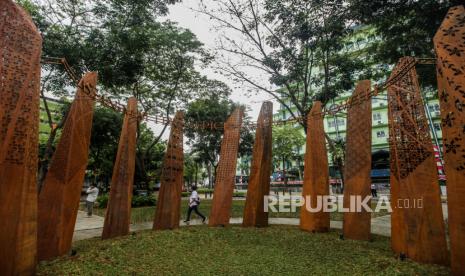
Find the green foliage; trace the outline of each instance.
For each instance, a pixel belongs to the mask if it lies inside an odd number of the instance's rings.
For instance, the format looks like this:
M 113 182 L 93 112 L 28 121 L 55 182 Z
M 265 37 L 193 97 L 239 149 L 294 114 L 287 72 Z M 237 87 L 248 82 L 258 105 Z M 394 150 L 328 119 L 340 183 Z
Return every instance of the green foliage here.
M 153 194 L 151 195 L 133 195 L 131 203 L 131 207 L 138 207 L 155 206 L 156 204 L 156 198 Z M 108 203 L 109 199 L 109 195 L 107 194 L 101 194 L 103 195 L 99 195 L 96 202 L 97 202 L 97 206 L 98 208 L 103 209 L 107 208 Z
M 325 1 L 317 0 L 303 1 L 281 0 L 242 0 L 236 1 L 218 0 L 213 7 L 203 0 L 202 12 L 217 22 L 218 27 L 225 32 L 218 45 L 220 51 L 236 57 L 224 58 L 220 67 L 223 73 L 247 88 L 251 92 L 264 92 L 275 98 L 292 117 L 305 117 L 311 109 L 314 100 L 320 100 L 325 103 L 343 91 L 352 87 L 357 77 L 357 72 L 363 63 L 360 59 L 343 50 L 345 37 L 351 33 L 351 19 L 344 0 L 333 0 Z M 253 75 L 258 70 L 262 74 L 259 79 Z M 301 122 L 302 126 L 306 132 L 306 124 Z
M 134 207 L 156 206 L 156 199 L 155 195 L 151 194 L 152 195 L 134 195 L 132 198 L 131 206 Z
M 119 138 L 122 126 L 122 114 L 106 108 L 100 107 L 96 107 L 94 111 L 92 127 L 91 140 L 89 151 L 89 161 L 88 168 L 92 173 L 93 178 L 98 181 L 103 181 L 107 186 L 111 178 L 118 148 Z
M 229 95 L 229 91 L 223 91 L 223 94 L 213 94 L 206 97 L 200 98 L 190 103 L 185 115 L 185 120 L 187 124 L 200 124 L 203 122 L 215 122 L 220 125 L 224 123 L 236 108 L 245 108 L 233 103 L 224 96 Z M 203 129 L 186 127 L 185 134 L 187 138 L 187 142 L 191 147 L 191 154 L 195 156 L 195 162 L 205 164 L 209 173 L 210 182 L 212 178 L 211 172 L 216 168 L 224 129 Z M 251 151 L 253 139 L 247 129 L 241 135 L 240 147 L 239 154 L 249 154 Z M 248 120 L 248 116 L 244 116 L 244 121 Z
M 98 196 L 96 201 L 98 209 L 99 208 L 106 208 L 108 203 L 109 197 L 109 195 L 107 194 L 102 194 Z
M 305 138 L 300 129 L 290 125 L 286 125 L 281 127 L 274 127 L 272 135 L 273 143 L 273 159 L 276 167 L 279 167 L 280 162 L 286 163 L 288 160 L 296 158 L 299 154 L 299 150 L 305 143 Z M 283 169 L 287 169 L 284 166 Z M 282 165 L 285 166 L 285 164 Z
M 444 18 L 449 8 L 455 5 L 463 4 L 463 0 L 447 0 L 443 1 L 431 0 L 412 1 L 402 0 L 395 0 L 391 1 L 379 0 L 366 1 L 362 0 L 352 0 L 348 1 L 352 18 L 362 24 L 373 26 L 379 39 L 368 50 L 370 55 L 377 64 L 395 64 L 400 57 L 406 56 L 427 57 L 427 58 L 434 57 L 434 53 L 432 40 L 436 32 Z M 423 85 L 431 85 L 436 86 L 435 69 L 434 66 L 421 67 L 418 68 Z M 389 74 L 390 68 L 384 66 L 384 74 Z

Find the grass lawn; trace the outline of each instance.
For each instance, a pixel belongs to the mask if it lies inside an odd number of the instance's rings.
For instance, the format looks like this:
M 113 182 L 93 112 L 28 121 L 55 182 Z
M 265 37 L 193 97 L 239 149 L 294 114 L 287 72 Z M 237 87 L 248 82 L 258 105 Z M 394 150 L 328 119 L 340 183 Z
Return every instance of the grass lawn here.
M 78 255 L 39 264 L 37 275 L 219 275 L 223 274 L 232 275 L 394 275 L 448 275 L 449 269 L 444 267 L 418 264 L 410 261 L 401 261 L 395 258 L 391 250 L 388 238 L 375 236 L 373 242 L 364 242 L 339 239 L 339 232 L 333 231 L 323 234 L 313 234 L 301 231 L 295 226 L 272 226 L 265 228 L 244 228 L 237 226 L 222 228 L 210 228 L 206 226 L 192 226 L 170 231 L 142 231 L 126 237 L 103 241 L 97 238 L 73 243 Z
M 144 222 L 153 221 L 154 216 L 155 212 L 155 207 L 141 207 L 137 208 L 132 208 L 131 213 L 131 222 L 134 224 Z M 242 217 L 245 203 L 245 200 L 233 200 L 232 211 L 232 217 Z M 279 213 L 272 212 L 268 213 L 270 218 L 280 217 L 287 218 L 300 218 L 300 208 L 297 208 L 297 212 L 277 212 Z M 208 199 L 202 199 L 200 204 L 199 209 L 201 213 L 208 217 L 210 213 L 211 208 L 212 200 Z M 186 215 L 187 209 L 187 199 L 183 199 L 181 203 L 181 216 L 184 220 Z M 334 212 L 330 214 L 331 220 L 342 221 L 343 217 L 343 213 Z M 94 208 L 94 215 L 105 216 L 105 209 Z M 378 213 L 372 213 L 372 217 L 387 215 L 386 211 Z M 84 206 L 80 206 L 82 210 L 85 210 Z M 197 216 L 193 213 L 193 219 Z

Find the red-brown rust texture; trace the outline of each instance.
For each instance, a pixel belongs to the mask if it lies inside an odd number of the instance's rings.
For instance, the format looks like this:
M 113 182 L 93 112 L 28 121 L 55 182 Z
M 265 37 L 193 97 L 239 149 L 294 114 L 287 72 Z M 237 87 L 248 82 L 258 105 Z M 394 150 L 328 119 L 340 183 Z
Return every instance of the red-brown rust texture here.
M 413 260 L 425 263 L 448 264 L 448 252 L 446 243 L 445 228 L 442 211 L 437 171 L 427 118 L 425 114 L 423 102 L 421 96 L 415 68 L 412 68 L 409 72 L 388 88 L 390 149 L 391 161 L 391 206 L 393 210 L 391 218 L 391 244 L 394 251 L 398 254 L 402 253 Z M 401 59 L 393 71 L 393 75 L 411 61 L 409 56 Z
M 214 194 L 209 222 L 209 226 L 228 226 L 231 213 L 231 209 L 233 193 L 235 182 L 237 155 L 239 146 L 240 134 L 243 113 L 241 109 L 237 108 L 231 115 L 224 126 L 224 135 L 221 146 L 220 159 L 217 169 Z
M 0 86 L 0 219 L 2 224 L 0 228 L 0 275 L 34 275 L 37 258 L 36 250 L 37 234 L 37 191 L 36 178 L 38 159 L 39 92 L 40 80 L 40 60 L 42 45 L 41 37 L 29 16 L 18 6 L 9 0 L 1 0 L 0 5 L 0 73 L 1 79 Z
M 38 254 L 39 260 L 48 260 L 66 254 L 70 251 L 85 172 L 88 162 L 88 153 L 90 142 L 94 105 L 94 97 L 96 92 L 97 72 L 89 72 L 79 81 L 77 92 L 67 117 L 60 140 L 54 154 L 41 191 L 39 195 L 38 226 Z
M 256 135 L 253 150 L 251 170 L 246 200 L 243 218 L 243 227 L 263 227 L 268 226 L 268 212 L 265 212 L 264 207 L 264 196 L 269 196 L 270 184 L 272 149 L 272 102 L 263 102 L 260 113 L 258 117 Z
M 301 208 L 300 219 L 300 229 L 312 232 L 327 232 L 330 227 L 330 220 L 329 213 L 322 210 L 315 212 L 310 212 L 305 206 L 317 207 L 317 196 L 329 196 L 329 170 L 323 121 L 323 117 L 321 116 L 322 106 L 321 102 L 315 102 L 311 110 L 308 115 L 307 122 L 307 131 L 304 176 L 302 196 L 305 198 L 305 205 Z M 307 202 L 309 198 L 310 202 Z
M 448 216 L 451 256 L 452 275 L 465 275 L 465 9 L 463 5 L 451 8 L 435 36 L 434 41 L 437 58 L 437 68 L 438 86 L 441 110 L 442 126 L 442 131 L 444 146 L 445 171 L 447 176 Z
M 183 182 L 183 133 L 184 115 L 182 111 L 178 111 L 171 125 L 171 130 L 167 150 L 165 154 L 161 176 L 161 183 L 153 227 L 154 230 L 161 230 L 174 229 L 179 227 L 181 198 Z
M 371 84 L 369 80 L 365 80 L 359 82 L 355 90 L 353 97 L 366 99 L 358 104 L 349 108 L 347 122 L 347 132 L 346 155 L 344 173 L 345 178 L 344 193 L 344 208 L 351 208 L 350 201 L 358 197 L 363 200 L 370 195 L 371 177 L 371 131 L 372 127 L 370 94 Z M 363 209 L 359 213 L 355 209 L 354 212 L 345 212 L 343 219 L 343 234 L 345 238 L 359 240 L 369 240 L 371 227 L 371 214 Z
M 137 99 L 133 97 L 128 100 L 127 109 L 126 109 L 118 147 L 118 151 L 113 171 L 109 201 L 105 217 L 102 239 L 106 239 L 129 234 L 129 230 L 131 214 L 131 203 L 133 187 L 135 168 L 136 141 L 138 113 L 137 110 Z

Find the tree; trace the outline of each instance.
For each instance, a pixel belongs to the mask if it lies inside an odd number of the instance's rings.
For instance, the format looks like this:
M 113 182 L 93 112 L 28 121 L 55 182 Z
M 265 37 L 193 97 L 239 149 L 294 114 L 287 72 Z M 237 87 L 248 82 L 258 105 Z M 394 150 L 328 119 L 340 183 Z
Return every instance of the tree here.
M 444 18 L 449 8 L 456 5 L 464 4 L 462 0 L 443 0 L 445 1 L 431 0 L 412 1 L 406 0 L 375 0 L 371 1 L 355 0 L 349 0 L 348 3 L 353 17 L 359 24 L 369 25 L 374 27 L 379 38 L 376 42 L 372 43 L 369 52 L 374 61 L 379 64 L 393 64 L 397 63 L 398 59 L 404 56 L 412 56 L 424 58 L 435 57 L 432 39 Z M 422 76 L 423 85 L 436 87 L 435 66 L 422 66 L 418 68 L 419 75 Z M 388 75 L 391 68 L 384 66 L 384 74 Z
M 213 184 L 213 180 L 218 163 L 223 133 L 224 129 L 207 129 L 186 127 L 185 134 L 188 139 L 187 143 L 191 146 L 192 152 L 196 154 L 198 160 L 206 166 L 210 188 Z M 207 97 L 198 99 L 189 104 L 185 117 L 186 122 L 188 126 L 193 124 L 205 122 L 216 122 L 221 125 L 226 121 L 232 112 L 237 108 L 244 108 L 228 100 L 225 96 L 230 94 L 227 90 L 223 95 L 215 94 L 211 94 Z M 250 135 L 247 130 L 242 130 L 238 156 L 251 153 L 251 142 Z M 247 120 L 248 116 L 244 116 L 244 120 Z
M 305 137 L 299 129 L 289 125 L 285 125 L 285 126 L 273 128 L 272 138 L 273 144 L 273 155 L 275 163 L 278 167 L 280 162 L 282 165 L 284 184 L 287 185 L 286 169 L 288 169 L 287 162 L 291 159 L 295 159 L 299 155 L 298 151 L 305 143 Z
M 240 83 L 249 87 L 249 91 L 263 91 L 275 98 L 294 118 L 305 117 L 311 109 L 314 100 L 321 100 L 325 103 L 340 92 L 353 86 L 356 71 L 360 66 L 361 62 L 342 50 L 344 45 L 343 39 L 351 32 L 349 13 L 344 0 L 323 1 L 319 0 L 302 1 L 250 0 L 216 0 L 213 5 L 207 5 L 203 0 L 199 11 L 209 16 L 217 22 L 217 28 L 224 32 L 218 44 L 218 51 L 223 60 L 218 66 L 223 73 Z M 260 79 L 256 78 L 249 72 L 260 71 Z M 305 119 L 300 122 L 306 133 Z M 263 81 L 263 75 L 268 76 L 268 83 Z
M 117 102 L 123 103 L 132 96 L 137 98 L 140 112 L 145 114 L 171 117 L 175 108 L 182 109 L 191 100 L 206 90 L 212 93 L 214 87 L 225 86 L 217 81 L 210 80 L 196 71 L 196 66 L 205 66 L 211 61 L 211 57 L 204 49 L 193 33 L 186 29 L 179 28 L 176 24 L 168 21 L 159 22 L 158 18 L 168 12 L 167 5 L 179 2 L 175 0 L 113 0 L 88 2 L 71 0 L 55 1 L 33 1 L 22 0 L 29 9 L 44 38 L 43 56 L 65 57 L 77 76 L 89 70 L 99 72 L 99 93 Z M 77 85 L 64 73 L 63 68 L 54 64 L 45 64 L 42 69 L 45 73 L 42 79 L 42 95 L 51 94 L 57 97 L 71 96 L 68 88 Z M 145 135 L 140 127 L 137 138 L 139 174 L 147 182 L 151 177 L 145 168 L 152 166 L 144 163 L 148 161 L 152 150 L 158 145 L 167 128 L 167 124 L 156 137 L 151 134 L 152 141 L 139 141 Z M 48 115 L 51 131 L 48 144 L 53 145 L 56 134 L 65 121 L 65 117 L 59 122 L 54 122 L 51 118 L 47 105 L 47 100 L 43 96 L 43 104 Z M 48 153 L 41 164 L 41 171 L 46 171 L 52 152 L 48 145 Z
M 113 172 L 114 162 L 116 159 L 119 141 L 122 129 L 123 115 L 111 109 L 102 107 L 96 107 L 94 112 L 91 137 L 89 152 L 89 160 L 88 169 L 91 173 L 94 182 L 103 183 L 105 190 L 109 187 Z M 159 143 L 147 151 L 154 138 L 154 134 L 145 124 L 141 124 L 139 128 L 141 128 L 138 146 L 136 150 L 136 155 L 135 182 L 138 189 L 148 190 L 150 184 L 154 184 L 159 178 L 161 170 L 163 158 L 166 146 L 165 143 Z M 147 156 L 143 163 L 136 161 L 141 159 L 141 155 Z

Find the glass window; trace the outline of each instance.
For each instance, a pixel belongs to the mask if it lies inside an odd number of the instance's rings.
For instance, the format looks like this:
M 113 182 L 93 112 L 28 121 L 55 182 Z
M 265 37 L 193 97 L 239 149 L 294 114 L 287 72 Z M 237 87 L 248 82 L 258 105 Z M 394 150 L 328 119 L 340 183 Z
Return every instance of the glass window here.
M 377 131 L 377 138 L 382 138 L 386 137 L 385 131 Z
M 374 113 L 373 116 L 373 120 L 378 121 L 379 121 L 383 118 L 382 117 L 380 113 Z

